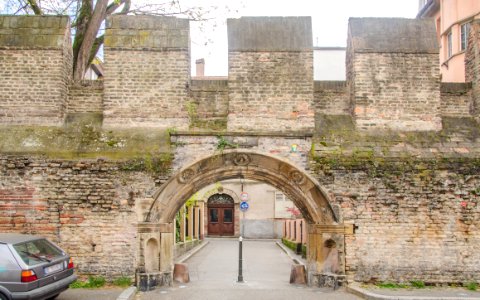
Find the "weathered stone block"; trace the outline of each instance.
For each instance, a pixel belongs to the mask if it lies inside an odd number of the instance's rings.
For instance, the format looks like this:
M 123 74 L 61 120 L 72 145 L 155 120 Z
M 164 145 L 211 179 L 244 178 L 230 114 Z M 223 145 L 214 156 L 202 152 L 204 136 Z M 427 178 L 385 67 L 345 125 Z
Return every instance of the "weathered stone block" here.
M 297 264 L 293 264 L 295 265 L 292 265 L 290 277 L 290 284 L 303 284 L 301 285 L 307 284 L 307 280 L 305 266 L 303 265 Z
M 173 278 L 173 280 L 178 282 L 181 283 L 186 283 L 190 282 L 189 272 L 188 265 L 183 263 L 178 263 L 174 265 Z

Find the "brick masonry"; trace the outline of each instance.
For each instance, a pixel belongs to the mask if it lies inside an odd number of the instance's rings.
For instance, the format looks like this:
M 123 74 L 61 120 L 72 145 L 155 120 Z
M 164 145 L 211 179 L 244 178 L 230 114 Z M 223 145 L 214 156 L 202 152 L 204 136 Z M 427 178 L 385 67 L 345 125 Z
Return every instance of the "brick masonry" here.
M 108 75 L 104 81 L 104 127 L 160 127 L 165 128 L 174 127 L 188 129 L 188 116 L 186 110 L 188 99 L 190 76 L 189 47 L 189 25 L 188 20 L 169 17 L 158 18 L 145 16 L 138 18 L 130 16 L 118 16 L 110 18 L 107 24 L 105 46 L 105 71 Z
M 347 79 L 349 84 L 353 113 L 358 129 L 388 129 L 408 131 L 428 131 L 441 129 L 440 106 L 440 82 L 438 62 L 438 47 L 435 36 L 435 28 L 431 22 L 423 20 L 367 18 L 351 18 L 349 24 L 349 29 L 347 53 Z
M 142 216 L 137 216 L 136 207 L 142 200 L 151 197 L 156 188 L 154 178 L 148 174 L 132 171 L 122 171 L 126 168 L 124 164 L 101 160 L 89 161 L 73 161 L 44 159 L 36 157 L 0 156 L 0 176 L 2 184 L 0 191 L 0 232 L 20 232 L 47 236 L 56 242 L 73 256 L 77 269 L 84 274 L 96 274 L 110 276 L 132 275 L 135 271 L 136 253 L 137 246 L 135 240 L 137 230 L 135 225 Z
M 70 85 L 71 57 L 67 19 L 60 17 L 1 17 L 0 42 L 0 122 L 15 141 L 15 147 L 2 146 L 0 158 L 0 231 L 41 234 L 50 237 L 72 254 L 81 273 L 112 276 L 133 275 L 144 258 L 137 235 L 137 224 L 144 220 L 155 193 L 171 174 L 151 158 L 167 148 L 173 156 L 173 170 L 178 171 L 201 157 L 217 154 L 231 147 L 250 149 L 285 159 L 318 179 L 342 220 L 358 226 L 356 234 L 345 238 L 346 269 L 350 278 L 359 281 L 377 280 L 447 282 L 479 281 L 479 161 L 479 131 L 476 106 L 478 95 L 478 43 L 472 42 L 467 54 L 471 85 L 440 85 L 436 50 L 426 31 L 415 32 L 428 24 L 393 19 L 365 20 L 357 24 L 357 30 L 378 32 L 367 37 L 358 32 L 351 32 L 347 54 L 347 82 L 314 82 L 310 24 L 309 18 L 249 18 L 230 22 L 229 79 L 190 81 L 188 38 L 188 21 L 171 18 L 116 16 L 107 25 L 105 48 L 105 78 L 103 84 Z M 58 132 L 66 113 L 103 114 L 103 129 L 71 125 L 78 131 L 64 131 L 58 141 L 50 136 Z M 223 131 L 206 133 L 193 131 L 199 121 L 225 121 Z M 149 135 L 154 127 L 169 128 L 172 135 L 171 143 L 158 148 L 146 146 L 163 143 L 157 135 Z M 111 159 L 99 158 L 97 141 L 116 150 Z M 133 130 L 119 139 L 107 134 L 112 128 Z M 33 153 L 41 134 L 42 156 Z M 134 162 L 115 159 L 115 155 L 124 158 L 143 158 Z M 368 129 L 389 129 L 384 136 Z M 63 152 L 48 151 L 52 143 Z M 409 33 L 408 39 L 398 39 L 402 32 Z M 141 132 L 134 131 L 134 127 L 149 127 Z M 175 133 L 174 128 L 192 130 Z M 478 31 L 473 25 L 471 40 Z M 36 125 L 26 128 L 9 125 Z M 371 36 L 380 39 L 380 43 L 370 40 Z M 406 30 L 390 30 L 395 26 Z M 84 155 L 95 159 L 80 159 Z
M 68 17 L 18 16 L 0 16 L 0 68 L 2 72 L 0 79 L 1 100 L 0 109 L 0 124 L 62 125 L 67 97 L 67 88 L 70 78 L 72 59 L 69 21 Z
M 352 222 L 358 227 L 353 236 L 346 236 L 345 245 L 347 275 L 357 281 L 369 282 L 393 280 L 399 282 L 414 280 L 440 283 L 478 281 L 480 272 L 478 261 L 480 257 L 478 249 L 480 238 L 477 225 L 480 220 L 479 192 L 480 182 L 478 160 L 469 161 L 471 164 L 453 160 L 444 164 L 436 160 L 419 161 L 411 159 L 396 159 L 384 164 L 358 161 L 348 168 L 341 164 L 334 166 L 324 160 L 317 164 L 316 175 L 320 183 L 328 191 L 334 205 L 338 205 L 344 222 Z
M 103 113 L 103 81 L 99 80 L 86 80 L 79 83 L 73 84 L 69 86 L 68 93 L 68 102 L 67 113 L 71 114 L 74 113 Z

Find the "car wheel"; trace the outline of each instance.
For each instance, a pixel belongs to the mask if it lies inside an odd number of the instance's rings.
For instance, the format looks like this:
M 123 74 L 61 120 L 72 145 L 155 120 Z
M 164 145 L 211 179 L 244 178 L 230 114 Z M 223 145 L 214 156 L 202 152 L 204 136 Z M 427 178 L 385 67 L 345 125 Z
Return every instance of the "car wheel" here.
M 0 293 L 0 300 L 8 300 L 7 296 L 3 295 L 5 294 Z

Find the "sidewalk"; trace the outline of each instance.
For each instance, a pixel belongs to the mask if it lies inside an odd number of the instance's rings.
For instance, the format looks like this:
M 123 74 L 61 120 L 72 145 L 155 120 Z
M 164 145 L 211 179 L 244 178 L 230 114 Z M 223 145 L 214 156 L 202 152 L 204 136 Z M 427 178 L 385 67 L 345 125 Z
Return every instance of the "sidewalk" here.
M 368 300 L 474 300 L 472 299 L 480 300 L 480 291 L 470 291 L 464 288 L 452 288 L 432 287 L 428 287 L 421 289 L 392 289 L 380 288 L 373 285 L 365 285 L 358 283 L 351 283 L 346 287 L 347 292 Z M 299 255 L 295 254 L 292 250 L 288 248 L 279 241 L 277 244 L 291 259 L 305 265 L 305 260 Z
M 472 299 L 480 300 L 480 291 L 470 291 L 464 288 L 454 288 L 432 287 L 428 287 L 421 289 L 389 289 L 381 288 L 371 285 L 362 285 L 353 283 L 347 287 L 347 291 L 365 299 L 372 300 L 461 300 Z

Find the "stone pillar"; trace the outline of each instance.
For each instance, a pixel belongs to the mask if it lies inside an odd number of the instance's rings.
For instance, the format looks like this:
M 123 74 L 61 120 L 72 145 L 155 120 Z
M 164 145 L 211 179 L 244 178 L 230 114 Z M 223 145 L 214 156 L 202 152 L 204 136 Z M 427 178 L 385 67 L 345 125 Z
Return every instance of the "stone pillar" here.
M 106 75 L 104 79 L 104 127 L 150 127 L 188 129 L 189 121 L 186 106 L 189 100 L 190 72 L 189 27 L 189 20 L 172 17 L 138 16 L 117 15 L 107 18 L 104 47 L 104 54 L 105 60 L 104 67 Z
M 195 240 L 196 239 L 200 239 L 200 228 L 201 222 L 200 218 L 201 214 L 200 213 L 200 208 L 199 206 L 195 206 L 194 208 L 195 218 L 194 235 Z
M 306 220 L 302 219 L 302 243 L 305 244 L 307 243 L 308 235 L 308 226 L 307 228 L 308 224 L 304 221 Z
M 296 233 L 295 238 L 296 236 L 295 242 L 300 243 L 301 243 L 302 239 L 302 221 L 301 219 L 297 219 L 296 221 L 295 219 L 295 227 Z
M 243 17 L 239 19 L 227 19 L 229 56 L 229 113 L 227 126 L 229 130 L 304 131 L 314 130 L 313 83 L 313 55 L 311 17 Z
M 200 239 L 202 240 L 204 239 L 205 231 L 205 202 L 201 201 L 203 202 L 200 202 L 200 218 L 199 216 L 200 224 Z
M 349 25 L 347 48 L 347 81 L 350 92 L 351 109 L 358 129 L 368 130 L 373 129 L 411 131 L 441 131 L 440 102 L 440 73 L 438 59 L 438 45 L 435 24 L 429 19 L 371 18 L 350 18 Z
M 307 276 L 309 285 L 315 285 L 317 280 L 317 273 L 322 270 L 322 264 L 321 260 L 322 256 L 322 247 L 323 241 L 322 234 L 317 231 L 315 224 L 308 224 L 307 254 Z
M 187 236 L 191 238 L 192 240 L 194 237 L 194 212 L 193 205 L 187 208 L 188 214 L 188 231 Z
M 173 259 L 174 231 L 174 223 L 168 223 L 162 224 L 158 223 L 138 223 L 139 254 L 136 278 L 137 286 L 141 291 L 153 290 L 156 286 L 171 285 L 172 281 Z
M 180 237 L 179 237 L 181 242 L 184 242 L 185 240 L 186 221 L 185 216 L 185 209 L 186 211 L 185 205 L 183 205 L 180 210 L 180 230 Z
M 172 272 L 173 268 L 173 260 L 174 256 L 173 251 L 174 247 L 173 240 L 174 232 L 173 223 L 167 223 L 165 224 L 161 224 L 160 243 L 160 271 L 165 273 Z
M 0 109 L 0 125 L 32 125 L 59 126 L 63 125 L 65 111 L 67 104 L 67 97 L 68 85 L 71 80 L 72 68 L 72 52 L 70 34 L 70 24 L 68 16 L 10 16 L 2 15 L 0 19 L 0 87 L 2 94 L 2 101 Z

